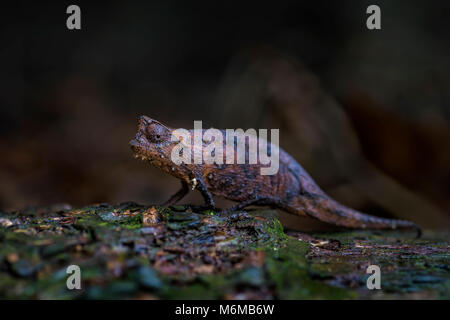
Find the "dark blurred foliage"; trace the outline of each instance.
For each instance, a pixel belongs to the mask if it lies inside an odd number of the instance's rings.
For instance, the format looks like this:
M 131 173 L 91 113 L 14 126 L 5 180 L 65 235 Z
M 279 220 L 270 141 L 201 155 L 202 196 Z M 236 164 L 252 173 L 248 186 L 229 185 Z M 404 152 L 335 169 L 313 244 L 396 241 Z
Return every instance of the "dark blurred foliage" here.
M 450 25 L 448 1 L 422 1 L 376 1 L 382 11 L 382 30 L 370 31 L 365 28 L 367 1 L 304 1 L 240 2 L 218 1 L 203 2 L 181 1 L 75 1 L 82 9 L 82 31 L 66 30 L 66 8 L 73 2 L 61 1 L 16 2 L 2 8 L 0 60 L 0 208 L 7 209 L 62 202 L 80 205 L 96 202 L 118 202 L 131 200 L 144 203 L 160 203 L 178 188 L 178 181 L 132 158 L 127 142 L 135 135 L 138 114 L 146 114 L 173 127 L 192 127 L 194 120 L 204 120 L 204 127 L 280 127 L 281 146 L 294 155 L 325 190 L 342 202 L 374 214 L 412 219 L 430 227 L 444 226 L 450 212 L 450 59 Z M 196 194 L 186 200 L 199 200 Z

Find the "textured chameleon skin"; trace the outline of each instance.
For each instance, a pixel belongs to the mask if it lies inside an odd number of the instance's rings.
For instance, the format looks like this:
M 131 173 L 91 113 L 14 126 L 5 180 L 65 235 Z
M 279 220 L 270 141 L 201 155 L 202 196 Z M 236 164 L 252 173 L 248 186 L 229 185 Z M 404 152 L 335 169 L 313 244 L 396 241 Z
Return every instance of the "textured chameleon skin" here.
M 164 205 L 174 204 L 186 195 L 190 190 L 198 189 L 204 198 L 207 206 L 214 208 L 213 196 L 235 201 L 239 204 L 225 211 L 231 211 L 243 208 L 250 205 L 262 205 L 274 207 L 295 215 L 304 216 L 309 216 L 333 225 L 350 228 L 365 229 L 415 229 L 420 233 L 419 227 L 412 222 L 374 217 L 349 208 L 335 201 L 325 194 L 303 168 L 286 152 L 279 147 L 279 172 L 273 175 L 260 175 L 261 164 L 205 164 L 184 164 L 176 165 L 171 159 L 172 150 L 179 142 L 172 142 L 171 137 L 174 129 L 168 127 L 157 121 L 143 115 L 139 118 L 138 131 L 134 139 L 129 142 L 136 158 L 140 158 L 147 161 L 152 165 L 182 181 L 182 189 L 167 201 Z M 194 130 L 190 130 L 191 136 L 193 142 Z M 256 136 L 248 139 L 258 139 Z

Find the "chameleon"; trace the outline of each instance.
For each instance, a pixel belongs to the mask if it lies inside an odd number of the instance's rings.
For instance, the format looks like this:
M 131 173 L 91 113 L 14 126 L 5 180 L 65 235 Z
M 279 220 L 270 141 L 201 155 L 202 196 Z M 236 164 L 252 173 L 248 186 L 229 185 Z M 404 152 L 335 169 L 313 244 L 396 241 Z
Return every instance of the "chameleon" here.
M 334 200 L 325 193 L 299 163 L 283 149 L 279 147 L 279 168 L 277 173 L 272 175 L 260 175 L 261 163 L 251 164 L 186 163 L 176 164 L 171 160 L 172 149 L 180 142 L 173 138 L 174 129 L 167 126 L 147 116 L 140 116 L 138 122 L 138 130 L 135 137 L 129 143 L 135 157 L 148 162 L 153 166 L 175 177 L 181 181 L 181 189 L 162 204 L 163 208 L 174 205 L 191 191 L 197 189 L 201 194 L 205 203 L 203 209 L 216 209 L 213 196 L 237 202 L 237 204 L 219 212 L 224 214 L 241 210 L 249 206 L 266 206 L 284 211 L 288 213 L 300 216 L 307 216 L 335 226 L 356 229 L 415 229 L 420 237 L 421 229 L 411 221 L 384 218 L 372 216 L 347 207 Z M 195 130 L 188 130 L 192 138 Z M 262 139 L 254 136 L 247 139 Z M 207 143 L 202 140 L 202 148 Z

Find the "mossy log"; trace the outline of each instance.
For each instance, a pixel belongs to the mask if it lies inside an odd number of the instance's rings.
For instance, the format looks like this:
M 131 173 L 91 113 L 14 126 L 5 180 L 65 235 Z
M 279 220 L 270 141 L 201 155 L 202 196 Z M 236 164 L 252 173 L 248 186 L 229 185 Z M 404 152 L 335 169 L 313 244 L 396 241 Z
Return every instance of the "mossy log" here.
M 165 209 L 128 202 L 119 205 L 99 204 L 77 209 L 58 205 L 46 208 L 30 208 L 20 211 L 0 214 L 0 297 L 11 299 L 23 298 L 38 299 L 118 299 L 122 298 L 143 299 L 318 299 L 449 298 L 450 284 L 448 234 L 414 240 L 411 234 L 392 232 L 345 231 L 323 234 L 284 232 L 275 211 L 265 210 L 238 212 L 221 217 L 212 211 L 194 212 L 181 205 Z M 369 290 L 366 285 L 368 265 L 377 264 L 381 269 L 381 290 Z M 79 265 L 81 272 L 81 290 L 69 290 L 66 285 L 68 276 L 66 272 L 68 265 Z

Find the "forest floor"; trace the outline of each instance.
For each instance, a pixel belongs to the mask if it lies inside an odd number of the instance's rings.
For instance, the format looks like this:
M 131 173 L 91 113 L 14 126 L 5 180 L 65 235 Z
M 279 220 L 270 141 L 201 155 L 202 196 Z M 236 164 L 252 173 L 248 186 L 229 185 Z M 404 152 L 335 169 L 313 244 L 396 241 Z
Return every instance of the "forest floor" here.
M 77 209 L 64 205 L 41 208 L 30 208 L 20 211 L 0 214 L 0 298 L 17 299 L 200 299 L 450 299 L 450 241 L 448 233 L 427 233 L 417 240 L 414 233 L 402 232 L 343 231 L 330 233 L 303 233 L 284 230 L 275 211 L 263 210 L 240 212 L 224 217 L 209 211 L 194 213 L 182 206 L 175 206 L 165 210 L 130 202 L 118 205 L 100 204 Z M 68 265 L 78 265 L 81 271 L 81 289 L 68 290 L 66 282 L 71 275 L 66 273 Z M 366 281 L 371 275 L 366 272 L 369 265 L 378 265 L 381 271 L 381 289 L 368 290 Z

